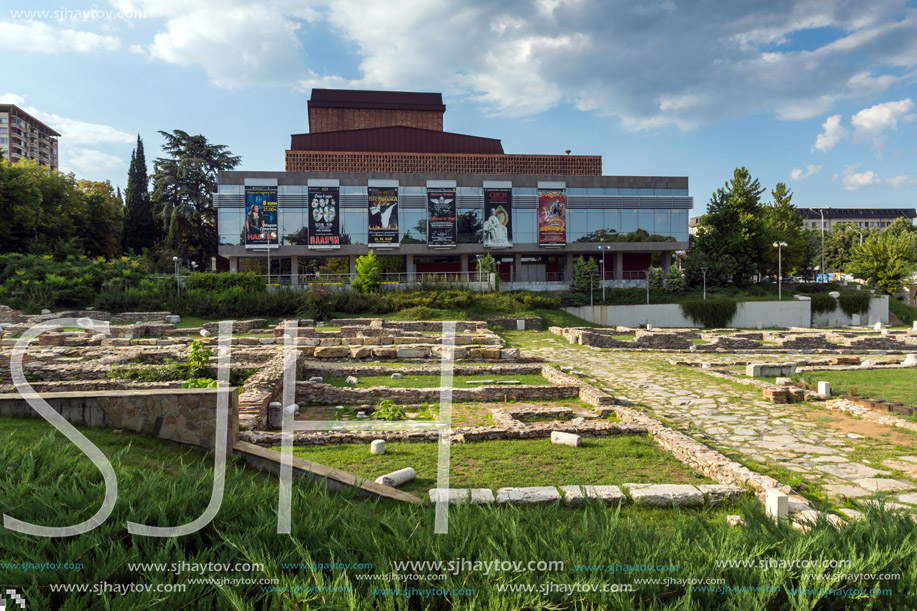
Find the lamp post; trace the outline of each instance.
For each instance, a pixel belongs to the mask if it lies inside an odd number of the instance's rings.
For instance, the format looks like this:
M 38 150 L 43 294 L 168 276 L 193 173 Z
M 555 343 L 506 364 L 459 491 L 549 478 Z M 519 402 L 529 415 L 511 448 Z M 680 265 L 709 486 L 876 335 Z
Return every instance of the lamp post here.
M 705 266 L 701 268 L 703 276 L 703 300 L 706 300 L 706 275 L 708 268 L 709 267 Z
M 645 269 L 644 272 L 646 279 L 646 302 L 648 306 L 650 303 L 650 296 L 649 273 L 649 267 L 646 271 Z
M 594 305 L 593 293 L 594 285 L 594 273 L 590 271 L 590 306 Z
M 786 247 L 788 243 L 781 241 L 772 243 L 774 244 L 772 245 L 778 249 L 778 301 L 782 301 L 782 247 Z
M 599 245 L 598 248 L 602 253 L 601 266 L 601 277 L 602 291 L 602 295 L 603 305 L 605 302 L 605 286 L 604 282 L 606 277 L 605 254 L 605 250 L 608 248 L 604 245 Z
M 821 218 L 821 242 L 822 250 L 821 267 L 821 271 L 823 278 L 823 282 L 827 282 L 827 278 L 825 270 L 825 243 L 824 239 L 825 227 L 824 212 L 824 208 L 820 208 L 819 211 Z
M 172 260 L 174 265 L 174 274 L 176 283 L 176 287 L 177 295 L 178 297 L 180 295 L 180 291 L 179 268 L 179 259 L 177 256 L 173 256 Z
M 862 246 L 863 242 L 863 233 L 860 231 L 856 229 L 851 227 L 851 229 L 857 233 L 858 233 L 859 237 L 859 245 Z

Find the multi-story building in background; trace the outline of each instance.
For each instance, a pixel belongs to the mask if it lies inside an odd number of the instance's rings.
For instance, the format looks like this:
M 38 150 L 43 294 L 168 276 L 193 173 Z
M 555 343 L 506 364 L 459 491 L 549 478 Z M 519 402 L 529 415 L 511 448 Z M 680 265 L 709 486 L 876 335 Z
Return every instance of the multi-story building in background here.
M 38 161 L 42 165 L 48 165 L 53 171 L 58 169 L 58 139 L 61 134 L 15 105 L 7 104 L 0 104 L 0 149 L 2 149 L 4 158 L 14 163 L 22 159 Z
M 357 257 L 372 249 L 411 281 L 424 274 L 475 274 L 478 258 L 490 253 L 497 261 L 500 278 L 518 288 L 560 288 L 571 282 L 574 257 L 596 258 L 607 286 L 642 285 L 655 255 L 662 267 L 668 267 L 673 253 L 688 247 L 688 213 L 692 206 L 687 177 L 603 176 L 601 156 L 558 154 L 505 154 L 500 140 L 443 131 L 444 104 L 439 93 L 315 90 L 308 104 L 309 133 L 292 135 L 283 171 L 221 171 L 214 201 L 218 210 L 219 254 L 228 258 L 231 270 L 251 269 L 253 261 L 263 264 L 270 252 L 272 275 L 302 283 L 301 263 L 306 259 L 349 258 L 351 273 Z
M 851 223 L 862 228 L 876 228 L 883 229 L 889 226 L 898 218 L 906 218 L 912 221 L 917 214 L 914 208 L 826 208 L 798 208 L 798 212 L 804 220 L 804 228 L 809 229 L 821 229 L 824 221 L 824 231 L 830 231 L 835 224 L 842 223 Z

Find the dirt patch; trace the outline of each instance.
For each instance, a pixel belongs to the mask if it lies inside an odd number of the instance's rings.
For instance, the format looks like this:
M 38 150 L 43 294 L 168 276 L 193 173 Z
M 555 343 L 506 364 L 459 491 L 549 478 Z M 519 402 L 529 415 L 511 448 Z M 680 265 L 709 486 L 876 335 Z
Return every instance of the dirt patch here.
M 819 409 L 799 413 L 806 420 L 821 425 L 825 425 L 834 430 L 845 433 L 854 433 L 875 440 L 890 444 L 889 447 L 912 445 L 914 441 L 912 436 L 893 427 L 877 423 L 871 420 L 856 418 L 846 413 L 832 410 Z

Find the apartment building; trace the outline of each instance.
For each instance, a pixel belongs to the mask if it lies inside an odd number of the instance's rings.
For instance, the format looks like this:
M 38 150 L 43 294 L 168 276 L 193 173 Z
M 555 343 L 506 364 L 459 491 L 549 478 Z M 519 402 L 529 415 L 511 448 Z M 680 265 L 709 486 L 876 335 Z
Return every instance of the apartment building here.
M 0 148 L 5 159 L 13 163 L 22 159 L 38 161 L 39 164 L 48 166 L 53 170 L 58 170 L 58 139 L 61 134 L 14 104 L 0 104 Z

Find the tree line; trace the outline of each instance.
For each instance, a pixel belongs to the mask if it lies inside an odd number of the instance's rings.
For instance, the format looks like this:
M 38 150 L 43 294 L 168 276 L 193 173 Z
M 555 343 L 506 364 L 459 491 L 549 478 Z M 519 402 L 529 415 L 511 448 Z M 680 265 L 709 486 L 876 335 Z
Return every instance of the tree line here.
M 136 147 L 132 153 L 125 193 L 109 182 L 79 180 L 71 173 L 56 172 L 35 162 L 21 161 L 11 165 L 0 157 L 0 215 L 4 220 L 0 225 L 0 252 L 59 256 L 81 255 L 111 259 L 124 255 L 144 255 L 158 269 L 171 269 L 171 258 L 177 256 L 183 261 L 196 262 L 203 270 L 218 250 L 217 221 L 211 194 L 216 191 L 218 172 L 237 167 L 242 158 L 232 155 L 227 146 L 211 143 L 203 136 L 176 130 L 160 133 L 164 139 L 163 156 L 154 160 L 152 177 L 148 173 L 143 142 L 138 134 Z
M 771 192 L 771 201 L 761 200 L 766 190 L 744 166 L 734 170 L 732 179 L 714 192 L 691 240 L 691 247 L 684 261 L 684 267 L 689 285 L 697 286 L 702 283 L 705 268 L 707 286 L 747 285 L 778 274 L 778 250 L 773 243 L 782 242 L 787 245 L 780 248 L 783 276 L 796 275 L 812 278 L 816 271 L 832 271 L 852 275 L 878 287 L 889 294 L 895 294 L 904 284 L 915 283 L 911 276 L 917 269 L 917 229 L 908 218 L 898 218 L 886 229 L 858 227 L 851 223 L 836 224 L 822 236 L 821 229 L 805 229 L 803 220 L 792 201 L 793 194 L 784 183 L 778 183 Z

